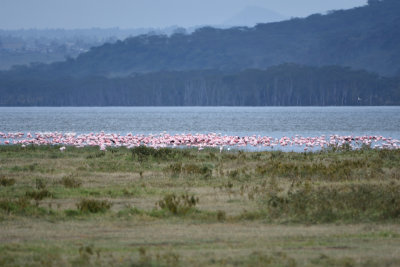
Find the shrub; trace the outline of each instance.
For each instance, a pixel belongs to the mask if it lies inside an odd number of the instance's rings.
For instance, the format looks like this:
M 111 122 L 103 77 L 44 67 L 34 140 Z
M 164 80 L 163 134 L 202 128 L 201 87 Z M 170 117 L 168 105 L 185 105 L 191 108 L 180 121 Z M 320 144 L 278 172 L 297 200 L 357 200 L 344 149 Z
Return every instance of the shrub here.
M 61 183 L 64 187 L 69 188 L 77 188 L 81 186 L 82 182 L 79 180 L 75 178 L 71 175 L 72 176 L 65 176 L 61 179 Z
M 77 209 L 82 212 L 87 213 L 101 213 L 105 212 L 110 209 L 112 204 L 109 201 L 105 200 L 86 199 L 82 199 L 77 205 Z
M 3 176 L 1 176 L 0 179 L 0 185 L 3 186 L 11 186 L 15 184 L 15 179 L 11 178 L 7 178 Z
M 36 189 L 40 190 L 41 189 L 45 189 L 47 185 L 47 184 L 45 180 L 40 178 L 36 178 L 35 181 L 35 183 Z
M 25 210 L 27 208 L 31 205 L 28 199 L 24 198 L 20 198 L 15 200 L 9 199 L 1 199 L 0 202 L 0 209 L 4 211 L 9 214 L 10 213 L 21 211 Z
M 226 212 L 221 210 L 218 210 L 217 213 L 217 220 L 221 222 L 226 220 Z
M 199 199 L 194 197 L 195 196 L 189 196 L 188 194 L 184 194 L 180 196 L 176 196 L 175 194 L 168 194 L 161 200 L 156 203 L 161 209 L 167 210 L 173 214 L 176 215 L 184 215 L 186 214 L 194 208 L 199 201 Z
M 47 189 L 43 189 L 39 191 L 28 191 L 25 193 L 26 197 L 28 197 L 38 201 L 48 197 L 52 197 L 53 196 L 51 192 L 50 193 Z
M 7 214 L 12 214 L 31 215 L 44 214 L 48 212 L 44 209 L 36 205 L 32 205 L 28 198 L 24 197 L 21 197 L 17 199 L 0 199 L 0 211 L 2 211 L 6 213 Z

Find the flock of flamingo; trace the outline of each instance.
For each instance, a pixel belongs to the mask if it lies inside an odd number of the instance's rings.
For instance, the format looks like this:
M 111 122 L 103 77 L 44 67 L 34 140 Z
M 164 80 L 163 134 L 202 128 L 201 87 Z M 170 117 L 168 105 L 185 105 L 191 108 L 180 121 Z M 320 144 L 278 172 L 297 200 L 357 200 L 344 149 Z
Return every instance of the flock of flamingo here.
M 327 136 L 323 135 L 315 137 L 305 137 L 298 135 L 291 137 L 286 137 L 276 138 L 265 136 L 229 136 L 215 133 L 203 134 L 177 134 L 171 135 L 167 133 L 153 134 L 146 135 L 140 134 L 134 135 L 131 133 L 124 135 L 104 132 L 83 134 L 52 132 L 25 133 L 21 132 L 9 133 L 0 132 L 0 145 L 20 145 L 24 147 L 28 145 L 61 145 L 60 150 L 63 151 L 69 146 L 80 147 L 90 146 L 99 147 L 99 149 L 104 151 L 109 147 L 124 147 L 131 148 L 141 146 L 145 146 L 154 148 L 173 147 L 194 147 L 200 150 L 207 148 L 219 148 L 220 150 L 234 148 L 247 148 L 252 147 L 266 149 L 270 149 L 276 147 L 279 149 L 287 148 L 288 149 L 295 148 L 307 151 L 332 147 L 339 147 L 346 146 L 354 150 L 367 146 L 376 149 L 400 149 L 400 140 L 381 136 L 351 136 L 331 135 Z

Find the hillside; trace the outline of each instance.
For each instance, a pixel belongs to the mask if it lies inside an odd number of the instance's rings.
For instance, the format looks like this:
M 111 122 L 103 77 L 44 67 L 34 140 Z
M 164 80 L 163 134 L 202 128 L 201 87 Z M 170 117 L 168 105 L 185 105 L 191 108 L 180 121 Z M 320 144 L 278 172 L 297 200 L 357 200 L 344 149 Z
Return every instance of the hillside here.
M 400 71 L 400 0 L 384 0 L 361 7 L 348 10 L 339 10 L 326 15 L 316 14 L 303 19 L 293 19 L 277 23 L 259 24 L 253 28 L 241 27 L 226 29 L 217 29 L 209 27 L 202 28 L 189 35 L 185 34 L 175 34 L 169 37 L 164 35 L 143 35 L 94 48 L 88 52 L 80 55 L 77 59 L 51 65 L 46 68 L 46 73 L 51 71 L 53 75 L 61 74 L 76 75 L 98 74 L 103 75 L 124 75 L 133 72 L 148 72 L 164 70 L 179 70 L 183 71 L 201 69 L 240 70 L 251 68 L 264 68 L 284 63 L 293 63 L 318 66 L 329 65 L 336 65 L 347 66 L 357 69 L 364 69 L 386 75 L 392 75 Z

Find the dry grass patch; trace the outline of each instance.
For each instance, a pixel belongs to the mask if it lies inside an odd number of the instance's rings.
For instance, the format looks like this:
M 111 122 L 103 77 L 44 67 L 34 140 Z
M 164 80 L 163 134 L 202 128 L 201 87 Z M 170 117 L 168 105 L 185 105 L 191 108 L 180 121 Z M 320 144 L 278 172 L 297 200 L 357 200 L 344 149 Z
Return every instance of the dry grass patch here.
M 399 261 L 400 234 L 399 219 L 399 191 L 400 151 L 323 151 L 315 153 L 251 152 L 185 149 L 181 150 L 140 148 L 133 150 L 115 148 L 102 152 L 95 148 L 68 148 L 62 154 L 57 147 L 28 147 L 24 150 L 16 146 L 0 146 L 1 157 L 0 162 L 0 265 L 84 265 L 108 266 L 112 263 L 124 266 L 140 265 L 223 266 L 289 266 L 294 263 L 298 266 L 369 266 L 385 264 L 395 266 Z

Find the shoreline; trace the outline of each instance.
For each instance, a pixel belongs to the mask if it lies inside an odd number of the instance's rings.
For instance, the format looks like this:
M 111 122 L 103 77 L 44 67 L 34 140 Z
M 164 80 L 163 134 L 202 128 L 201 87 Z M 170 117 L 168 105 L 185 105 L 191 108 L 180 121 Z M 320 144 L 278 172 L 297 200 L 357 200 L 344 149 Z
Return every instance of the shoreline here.
M 0 132 L 0 145 L 20 145 L 24 147 L 28 145 L 54 145 L 82 147 L 90 146 L 97 147 L 104 151 L 108 148 L 117 147 L 125 147 L 129 149 L 141 146 L 156 148 L 192 147 L 202 150 L 205 148 L 217 148 L 221 150 L 240 149 L 247 150 L 252 149 L 267 150 L 280 149 L 288 151 L 293 148 L 297 152 L 302 151 L 313 151 L 327 149 L 343 149 L 358 150 L 366 147 L 376 149 L 400 149 L 400 140 L 379 135 L 352 136 L 332 135 L 327 136 L 305 137 L 298 135 L 291 137 L 284 136 L 280 138 L 276 138 L 268 136 L 231 136 L 214 133 L 202 134 L 179 134 L 171 135 L 165 132 L 158 134 L 152 134 L 146 135 L 129 133 L 125 135 L 104 132 L 83 134 L 53 132 L 35 133 L 27 132 L 26 134 L 22 132 L 6 133 Z

